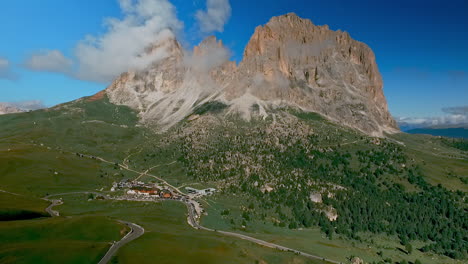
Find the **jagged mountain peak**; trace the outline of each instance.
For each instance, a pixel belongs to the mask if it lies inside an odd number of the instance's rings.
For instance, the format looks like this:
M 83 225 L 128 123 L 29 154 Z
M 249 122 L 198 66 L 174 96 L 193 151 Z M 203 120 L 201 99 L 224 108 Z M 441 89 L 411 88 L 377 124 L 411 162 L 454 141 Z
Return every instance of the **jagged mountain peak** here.
M 217 39 L 216 36 L 210 36 L 208 37 L 207 37 L 198 45 L 194 47 L 194 53 L 203 52 L 201 51 L 208 50 L 213 47 L 220 48 L 224 48 L 224 45 L 222 41 Z
M 237 65 L 229 60 L 230 54 L 221 41 L 212 36 L 208 37 L 190 52 L 182 52 L 179 44 L 174 40 L 173 56 L 155 63 L 145 71 L 125 74 L 106 90 L 113 103 L 127 105 L 139 111 L 142 122 L 150 124 L 155 123 L 165 128 L 170 127 L 192 113 L 195 108 L 206 102 L 214 100 L 221 101 L 229 106 L 229 112 L 239 112 L 248 119 L 252 116 L 252 105 L 258 106 L 262 116 L 268 116 L 268 110 L 280 106 L 292 106 L 307 111 L 317 112 L 335 121 L 374 136 L 381 136 L 386 132 L 394 132 L 398 130 L 396 123 L 390 115 L 383 92 L 382 80 L 372 51 L 366 44 L 353 40 L 347 32 L 329 30 L 328 26 L 316 26 L 310 20 L 301 18 L 293 13 L 274 17 L 265 25 L 257 27 L 245 49 L 243 60 Z

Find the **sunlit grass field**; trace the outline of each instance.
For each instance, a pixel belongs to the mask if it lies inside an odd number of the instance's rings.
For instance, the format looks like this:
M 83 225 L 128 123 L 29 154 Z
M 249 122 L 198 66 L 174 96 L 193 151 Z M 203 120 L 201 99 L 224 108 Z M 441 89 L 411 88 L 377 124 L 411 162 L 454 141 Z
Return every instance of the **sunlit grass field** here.
M 0 222 L 0 263 L 97 263 L 110 246 L 110 242 L 118 240 L 128 231 L 127 227 L 106 217 L 98 216 L 65 218 L 61 217 L 55 218 L 47 218 L 31 220 Z

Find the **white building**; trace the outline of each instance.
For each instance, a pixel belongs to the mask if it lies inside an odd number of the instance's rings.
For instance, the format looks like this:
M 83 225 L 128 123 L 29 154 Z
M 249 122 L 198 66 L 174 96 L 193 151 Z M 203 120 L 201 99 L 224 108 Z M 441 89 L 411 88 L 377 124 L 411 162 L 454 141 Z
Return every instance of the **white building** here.
M 188 187 L 185 188 L 189 194 L 194 194 L 203 196 L 208 195 L 212 195 L 215 191 L 216 193 L 216 189 L 212 188 L 202 189 L 204 190 L 199 190 L 194 188 Z

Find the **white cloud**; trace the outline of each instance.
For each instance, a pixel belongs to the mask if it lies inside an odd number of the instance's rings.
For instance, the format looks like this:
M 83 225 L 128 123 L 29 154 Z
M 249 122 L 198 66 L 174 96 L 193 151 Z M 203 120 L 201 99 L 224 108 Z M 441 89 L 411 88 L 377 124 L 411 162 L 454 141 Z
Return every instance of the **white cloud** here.
M 397 118 L 397 122 L 401 124 L 405 124 L 410 125 L 423 127 L 443 125 L 450 125 L 463 124 L 468 123 L 468 119 L 467 116 L 463 115 L 446 115 L 448 116 L 430 117 L 419 118 L 409 117 L 399 117 Z
M 48 51 L 44 51 L 38 52 L 32 55 L 28 58 L 24 64 L 25 67 L 31 70 L 36 71 L 61 72 L 59 73 L 70 73 L 72 70 L 73 62 L 69 59 L 64 56 L 60 51 L 56 50 L 52 50 Z
M 18 75 L 12 71 L 10 61 L 4 58 L 0 57 L 0 79 L 15 80 L 19 79 L 18 78 Z
M 443 108 L 442 111 L 448 114 L 455 115 L 457 115 L 468 116 L 468 106 L 462 106 L 460 107 L 451 107 Z
M 182 29 L 183 23 L 177 19 L 175 7 L 167 0 L 119 0 L 120 6 L 124 15 L 123 19 L 110 18 L 105 21 L 107 33 L 97 37 L 89 36 L 84 40 L 78 44 L 75 55 L 78 63 L 78 68 L 77 77 L 81 79 L 102 82 L 109 82 L 123 72 L 130 70 L 140 70 L 145 68 L 150 64 L 167 56 L 168 54 L 163 48 L 149 54 L 145 54 L 145 50 L 154 45 L 174 37 L 174 33 Z
M 169 38 L 174 38 L 176 33 L 183 28 L 183 23 L 177 19 L 175 7 L 167 0 L 118 0 L 123 14 L 123 19 L 109 18 L 104 21 L 106 32 L 98 36 L 86 36 L 75 48 L 73 60 L 67 58 L 58 50 L 39 53 L 30 57 L 25 64 L 26 67 L 33 70 L 63 73 L 73 78 L 104 83 L 108 83 L 124 72 L 131 70 L 142 70 L 152 63 L 168 56 L 166 44 L 148 54 L 147 50 L 153 46 L 159 45 Z
M 184 58 L 184 62 L 186 66 L 191 67 L 199 71 L 204 72 L 208 72 L 217 67 L 222 65 L 228 61 L 232 53 L 219 41 L 214 37 L 209 37 L 196 47 L 193 54 L 187 53 Z
M 415 117 L 397 117 L 396 120 L 400 126 L 403 126 L 413 128 L 417 128 L 437 126 L 443 126 L 464 125 L 468 124 L 468 106 L 463 106 L 461 107 L 455 107 L 443 108 L 442 111 L 447 114 L 443 116 L 429 117 L 423 117 L 419 118 Z
M 58 50 L 41 51 L 34 54 L 27 59 L 23 66 L 31 70 L 53 72 L 64 74 L 72 78 L 108 84 L 124 72 L 143 70 L 151 64 L 163 59 L 170 55 L 169 39 L 173 38 L 180 33 L 184 26 L 182 22 L 177 18 L 176 9 L 168 0 L 118 0 L 123 16 L 122 18 L 108 18 L 104 20 L 105 33 L 95 36 L 89 35 L 77 44 L 71 57 L 67 58 Z M 217 31 L 223 31 L 225 24 L 231 16 L 231 7 L 228 0 L 207 0 L 206 10 L 198 10 L 195 15 L 201 32 L 206 33 Z M 196 59 L 204 68 L 209 69 L 226 61 L 230 54 L 225 48 L 215 48 L 213 52 Z
M 224 26 L 227 22 L 231 16 L 232 9 L 230 4 L 228 0 L 207 0 L 207 5 L 206 3 L 207 11 L 202 10 L 198 10 L 195 16 L 201 31 L 204 33 L 211 33 L 216 31 L 219 32 L 223 32 Z

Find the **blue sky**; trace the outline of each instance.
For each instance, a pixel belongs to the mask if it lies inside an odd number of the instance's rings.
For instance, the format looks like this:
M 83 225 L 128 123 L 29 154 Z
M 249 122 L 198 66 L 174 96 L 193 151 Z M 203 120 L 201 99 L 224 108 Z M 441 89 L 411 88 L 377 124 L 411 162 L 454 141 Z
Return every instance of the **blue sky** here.
M 468 1 L 458 0 L 434 1 L 427 0 L 361 1 L 333 0 L 322 1 L 308 0 L 258 0 L 254 1 L 240 0 L 230 0 L 232 12 L 221 32 L 213 32 L 233 51 L 233 59 L 238 61 L 242 59 L 243 50 L 256 26 L 264 24 L 273 16 L 293 12 L 319 25 L 328 24 L 332 30 L 347 30 L 354 39 L 367 43 L 376 53 L 377 61 L 384 80 L 384 90 L 393 116 L 420 117 L 443 116 L 442 108 L 468 106 Z M 41 100 L 48 106 L 68 101 L 100 91 L 106 87 L 107 83 L 79 80 L 66 74 L 56 73 L 61 70 L 53 68 L 53 72 L 33 71 L 24 65 L 30 56 L 44 50 L 58 50 L 66 57 L 72 57 L 78 43 L 88 35 L 98 36 L 107 33 L 102 21 L 107 17 L 123 18 L 122 11 L 117 0 L 16 0 L 3 2 L 0 11 L 0 61 L 8 61 L 10 66 L 5 70 L 0 62 L 0 102 L 11 102 L 29 100 Z M 175 6 L 177 18 L 184 24 L 178 35 L 187 48 L 196 44 L 207 34 L 201 33 L 195 17 L 196 11 L 205 9 L 206 0 L 168 0 Z

